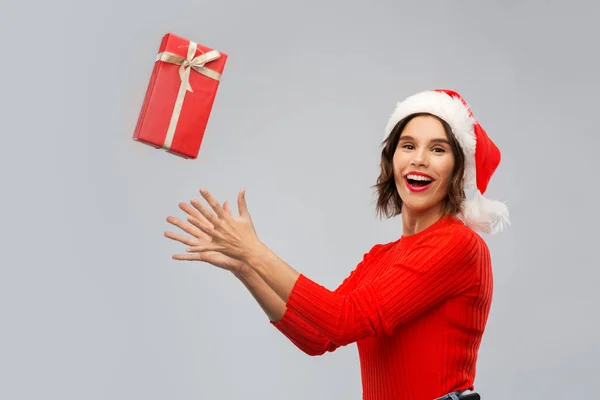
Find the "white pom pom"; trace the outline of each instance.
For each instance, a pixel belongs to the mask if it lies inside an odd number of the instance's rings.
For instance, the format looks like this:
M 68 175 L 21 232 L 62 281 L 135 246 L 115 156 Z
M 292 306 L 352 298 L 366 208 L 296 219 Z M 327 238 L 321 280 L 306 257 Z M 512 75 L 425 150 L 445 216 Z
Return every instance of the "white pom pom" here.
M 494 234 L 503 230 L 505 226 L 510 225 L 509 214 L 507 206 L 503 202 L 488 199 L 484 197 L 478 190 L 473 199 L 465 201 L 460 218 L 463 222 L 473 230 L 490 234 Z

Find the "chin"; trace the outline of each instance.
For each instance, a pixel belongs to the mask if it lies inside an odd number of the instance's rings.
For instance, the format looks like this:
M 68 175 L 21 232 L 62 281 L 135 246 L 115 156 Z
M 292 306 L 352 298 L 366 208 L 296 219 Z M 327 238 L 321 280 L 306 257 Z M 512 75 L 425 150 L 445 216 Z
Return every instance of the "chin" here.
M 412 211 L 410 212 L 422 213 L 430 210 L 434 208 L 439 204 L 435 203 L 424 203 L 416 202 L 418 203 L 412 202 L 403 202 L 405 209 Z
M 411 193 L 403 193 L 399 191 L 399 195 L 403 203 L 403 207 L 411 212 L 415 213 L 423 213 L 439 207 L 441 206 L 442 202 L 443 201 L 435 199 L 429 198 L 417 198 Z
M 403 189 L 398 190 L 398 194 L 402 201 L 405 208 L 413 212 L 419 213 L 429 211 L 435 208 L 442 208 L 444 197 L 440 197 L 438 192 L 430 193 L 414 193 L 403 188 Z

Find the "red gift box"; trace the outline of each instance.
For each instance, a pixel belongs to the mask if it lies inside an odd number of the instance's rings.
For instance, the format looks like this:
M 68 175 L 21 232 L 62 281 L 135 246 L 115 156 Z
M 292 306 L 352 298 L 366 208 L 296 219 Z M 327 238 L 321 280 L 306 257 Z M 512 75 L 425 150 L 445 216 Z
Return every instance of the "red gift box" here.
M 134 140 L 162 149 L 181 157 L 191 159 L 197 158 L 219 85 L 221 76 L 228 56 L 224 53 L 169 33 L 163 37 L 155 63 L 133 136 Z

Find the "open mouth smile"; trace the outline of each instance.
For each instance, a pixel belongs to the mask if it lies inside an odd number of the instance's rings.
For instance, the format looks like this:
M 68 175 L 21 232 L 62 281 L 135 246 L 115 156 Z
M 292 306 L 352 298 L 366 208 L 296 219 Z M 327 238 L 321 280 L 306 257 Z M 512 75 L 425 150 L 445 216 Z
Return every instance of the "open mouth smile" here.
M 411 172 L 405 175 L 405 179 L 406 185 L 409 190 L 413 192 L 421 192 L 428 189 L 431 185 L 434 179 L 428 175 L 422 173 L 416 172 Z

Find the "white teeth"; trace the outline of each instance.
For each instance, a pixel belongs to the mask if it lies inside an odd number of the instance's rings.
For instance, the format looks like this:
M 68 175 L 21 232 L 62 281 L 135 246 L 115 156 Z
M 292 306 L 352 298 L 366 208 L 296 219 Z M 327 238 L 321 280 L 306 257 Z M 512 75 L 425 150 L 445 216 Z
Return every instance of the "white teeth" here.
M 431 181 L 432 179 L 430 178 L 418 175 L 414 175 L 410 174 L 408 176 L 407 174 L 407 179 L 422 181 Z

